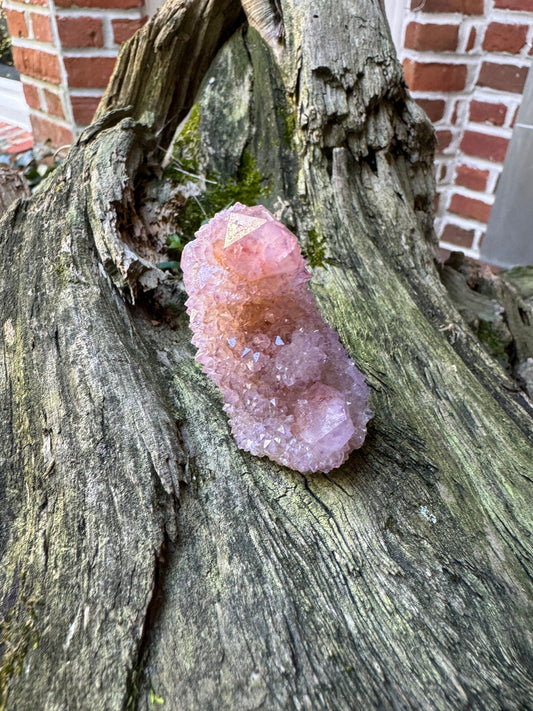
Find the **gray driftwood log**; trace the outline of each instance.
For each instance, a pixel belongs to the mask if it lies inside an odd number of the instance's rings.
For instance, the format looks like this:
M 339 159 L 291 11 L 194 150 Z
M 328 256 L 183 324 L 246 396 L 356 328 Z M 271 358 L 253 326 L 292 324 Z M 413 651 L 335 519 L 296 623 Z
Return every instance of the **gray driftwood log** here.
M 83 135 L 40 193 L 11 207 L 0 224 L 0 515 L 1 709 L 58 711 L 162 708 L 185 711 L 275 709 L 527 709 L 533 693 L 531 670 L 531 486 L 533 457 L 530 404 L 476 340 L 441 286 L 434 261 L 436 245 L 431 225 L 433 133 L 427 119 L 407 95 L 379 0 L 241 0 L 171 0 L 123 51 L 96 122 Z M 325 318 L 332 323 L 370 384 L 375 415 L 364 448 L 330 475 L 304 476 L 236 450 L 217 393 L 194 362 L 181 284 L 154 267 L 161 259 L 161 238 L 147 230 L 144 208 L 157 183 L 159 162 L 178 124 L 187 113 L 209 68 L 199 104 L 207 161 L 229 174 L 249 150 L 269 189 L 265 199 L 307 243 L 311 234 L 325 238 L 331 265 L 314 271 L 313 287 Z

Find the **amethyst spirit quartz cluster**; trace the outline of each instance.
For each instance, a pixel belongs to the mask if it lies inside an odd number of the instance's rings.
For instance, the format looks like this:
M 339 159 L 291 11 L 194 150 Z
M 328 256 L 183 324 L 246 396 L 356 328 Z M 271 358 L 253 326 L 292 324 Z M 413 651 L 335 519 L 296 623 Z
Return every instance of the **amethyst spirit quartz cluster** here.
M 257 456 L 264 456 L 300 472 L 327 472 L 340 466 L 353 450 L 362 446 L 366 433 L 366 423 L 373 416 L 368 406 L 369 388 L 340 343 L 337 333 L 323 322 L 308 284 L 310 277 L 295 236 L 262 206 L 248 207 L 238 203 L 219 213 L 197 232 L 195 240 L 185 246 L 181 262 L 188 298 L 187 307 L 197 352 L 196 359 L 222 392 L 233 435 L 239 447 Z

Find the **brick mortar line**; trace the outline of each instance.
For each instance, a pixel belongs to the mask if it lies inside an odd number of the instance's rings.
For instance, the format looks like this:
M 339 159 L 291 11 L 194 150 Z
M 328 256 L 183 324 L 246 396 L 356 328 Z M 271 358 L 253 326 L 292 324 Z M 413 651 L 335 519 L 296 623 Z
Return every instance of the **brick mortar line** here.
M 103 10 L 99 12 L 93 9 L 89 9 L 85 11 L 81 8 L 77 8 L 72 10 L 62 10 L 57 13 L 57 18 L 78 18 L 87 17 L 96 18 L 125 19 L 142 19 L 146 17 L 138 8 L 119 10 L 115 9 Z
M 485 191 L 477 191 L 460 184 L 455 183 L 446 190 L 448 192 L 453 189 L 453 195 L 457 194 L 462 196 L 468 198 L 482 202 L 487 205 L 491 206 L 494 204 L 495 196 L 494 194 L 489 194 Z M 440 195 L 444 194 L 443 190 Z
M 472 66 L 481 60 L 480 55 L 458 55 L 456 51 L 442 52 L 433 52 L 408 49 L 404 49 L 401 54 L 401 60 L 408 59 L 423 64 L 435 63 L 453 65 L 461 65 L 465 64 Z
M 58 49 L 54 42 L 45 42 L 31 38 L 12 37 L 12 46 L 24 49 L 29 49 L 41 51 L 48 54 L 59 56 Z
M 52 27 L 52 42 L 44 42 L 31 38 L 12 38 L 12 46 L 24 49 L 29 49 L 41 51 L 45 53 L 57 56 L 61 60 L 62 57 L 81 57 L 98 56 L 116 58 L 120 47 L 119 43 L 114 43 L 114 46 L 91 47 L 85 48 L 65 48 L 59 43 L 59 38 L 55 41 L 53 29 Z
M 30 107 L 29 109 L 30 113 L 35 115 L 38 117 L 62 127 L 72 131 L 72 127 L 66 119 L 63 119 L 53 114 L 37 109 Z
M 101 98 L 104 90 L 100 89 L 86 88 L 74 88 L 70 90 L 71 98 Z
M 441 220 L 446 223 L 443 226 L 447 224 L 452 224 L 463 229 L 476 230 L 483 230 L 488 224 L 471 218 L 465 218 L 458 215 L 454 213 L 450 213 L 449 217 L 439 218 Z
M 488 223 L 481 222 L 473 219 L 462 218 L 458 215 L 451 213 L 449 218 L 441 218 L 441 224 L 439 226 L 443 232 L 444 228 L 449 225 L 464 230 L 471 230 L 476 234 L 485 232 Z M 455 249 L 463 249 L 456 244 Z
M 529 16 L 533 16 L 533 10 L 514 10 L 507 8 L 496 8 L 490 0 L 487 6 L 487 3 L 482 14 L 468 14 L 460 12 L 425 12 L 422 10 L 414 10 L 406 7 L 405 12 L 405 16 L 429 16 L 464 17 L 467 19 L 475 21 L 481 21 L 495 14 L 509 16 L 519 16 L 524 15 Z
M 62 47 L 57 26 L 55 2 L 52 0 L 48 0 L 50 9 L 50 22 L 53 40 L 57 48 L 61 77 L 61 96 L 67 127 L 72 133 L 74 139 L 76 135 L 76 124 L 74 118 L 69 92 L 68 77 L 65 66 L 63 56 Z M 47 117 L 51 114 L 42 112 Z
M 456 157 L 457 161 L 457 165 L 454 164 L 454 169 L 458 165 L 468 161 L 470 163 L 475 162 L 477 167 L 484 170 L 498 169 L 501 170 L 503 166 L 503 161 L 492 161 L 486 158 L 479 156 L 469 154 L 459 150 Z M 453 164 L 453 158 L 451 155 L 452 163 Z
M 441 99 L 445 101 L 465 98 L 465 90 L 461 90 L 445 91 L 441 89 L 409 89 L 409 93 L 412 99 L 416 101 L 419 99 Z M 489 87 L 480 86 L 479 89 L 486 91 Z M 511 96 L 513 92 L 505 92 L 505 94 Z
M 492 52 L 487 52 L 474 55 L 469 54 L 459 55 L 454 51 L 444 52 L 435 52 L 405 49 L 400 55 L 401 59 L 408 59 L 423 64 L 433 63 L 453 65 L 462 65 L 475 66 L 475 64 L 485 62 L 513 66 L 527 67 L 531 64 L 532 56 L 527 54 L 507 54 Z M 521 52 L 525 50 L 529 51 L 530 47 L 526 44 Z
M 120 46 L 116 44 L 116 48 L 102 47 L 72 48 L 63 48 L 63 59 L 80 58 L 92 58 L 96 57 L 117 59 L 118 54 L 118 50 Z
M 446 103 L 445 115 L 437 121 L 433 122 L 436 125 L 446 120 L 446 113 L 453 113 L 454 101 L 465 102 L 469 104 L 473 101 L 477 101 L 494 104 L 503 103 L 511 110 L 518 108 L 521 104 L 522 94 L 515 93 L 501 92 L 495 89 L 491 91 L 486 87 L 478 87 L 484 90 L 479 92 L 477 86 L 471 90 L 460 93 L 454 92 L 449 92 L 450 96 L 444 96 L 444 92 L 420 92 L 416 97 L 412 91 L 411 95 L 415 101 L 424 100 L 434 101 L 441 100 Z
M 453 168 L 457 168 L 461 165 L 465 165 L 470 168 L 474 168 L 480 170 L 488 172 L 491 174 L 500 174 L 503 168 L 503 163 L 491 161 L 486 159 L 461 152 L 460 157 L 459 165 Z M 451 185 L 455 185 L 455 182 L 448 184 Z M 442 187 L 446 187 L 444 183 Z M 457 178 L 454 175 L 454 180 Z
M 455 252 L 459 251 L 464 253 L 468 257 L 475 259 L 479 259 L 480 254 L 479 251 L 479 247 L 477 248 L 472 247 L 470 248 L 455 244 L 450 243 L 443 241 L 439 241 L 439 247 L 450 251 Z
M 43 80 L 37 80 L 32 77 L 28 77 L 29 81 L 26 81 L 26 75 L 21 75 L 21 77 L 24 76 L 24 82 L 26 85 L 35 87 L 39 91 L 39 96 L 43 96 L 42 92 L 45 90 L 55 94 L 62 97 L 61 91 L 61 87 L 58 85 L 48 83 Z M 34 107 L 27 107 L 31 110 Z
M 458 38 L 457 53 L 464 57 L 464 55 L 471 56 L 475 56 L 475 52 L 482 51 L 477 47 L 481 42 L 481 37 L 478 25 L 468 22 L 463 21 L 458 27 Z M 476 34 L 473 47 L 469 50 L 466 49 L 471 35 L 472 29 L 476 29 Z
M 504 123 L 498 128 L 507 129 L 510 131 L 512 136 L 513 127 L 511 124 L 516 112 L 516 107 L 508 107 L 507 114 Z M 486 122 L 477 122 L 468 120 L 467 123 L 472 124 L 476 126 L 480 126 L 485 127 L 491 125 Z
M 457 27 L 463 24 L 466 19 L 459 15 L 452 16 L 448 16 L 441 14 L 436 14 L 433 16 L 429 14 L 426 14 L 422 17 L 408 16 L 404 23 L 407 25 L 413 22 L 420 25 L 441 25 L 443 26 L 452 25 Z M 469 17 L 466 21 L 471 22 L 476 22 L 476 20 L 471 20 Z
M 520 105 L 523 95 L 515 92 L 506 92 L 488 87 L 482 86 L 475 86 L 472 90 L 464 91 L 445 92 L 437 90 L 432 91 L 426 90 L 410 91 L 411 96 L 415 101 L 419 100 L 441 100 L 447 103 L 459 100 L 465 101 L 469 103 L 473 100 L 484 101 L 488 103 L 496 103 L 507 102 Z
M 427 13 L 422 17 L 415 17 L 411 14 L 403 23 L 408 24 L 415 22 L 421 25 L 451 25 L 458 26 L 465 24 L 478 27 L 496 22 L 500 24 L 519 25 L 527 25 L 533 22 L 533 12 L 517 11 L 512 15 L 508 15 L 504 13 L 500 14 L 501 11 L 494 11 L 488 16 L 469 16 L 438 14 L 432 15 Z
M 9 3 L 5 0 L 3 0 L 2 5 L 4 10 L 14 10 L 25 14 L 30 13 L 34 13 L 40 15 L 44 15 L 49 16 L 48 6 L 36 5 L 29 5 L 26 3 L 19 3 L 9 2 Z
M 76 18 L 89 17 L 97 19 L 103 18 L 118 19 L 143 19 L 148 16 L 142 12 L 142 8 L 122 9 L 104 9 L 100 11 L 90 8 L 61 9 L 55 13 L 57 18 L 69 17 Z M 40 15 L 50 17 L 50 11 L 48 6 L 38 5 L 29 5 L 26 3 L 22 3 L 4 0 L 2 4 L 4 9 L 11 10 L 15 10 L 24 14 L 33 13 Z
M 466 162 L 470 163 L 475 162 L 475 167 L 484 170 L 499 169 L 500 173 L 503 168 L 503 162 L 491 161 L 488 159 L 468 154 L 458 150 L 458 155 L 454 157 L 450 156 L 452 159 L 450 163 L 455 169 L 459 165 Z M 451 184 L 455 186 L 455 183 Z
M 478 133 L 482 133 L 485 135 L 492 137 L 497 137 L 510 139 L 512 132 L 512 128 L 501 126 L 496 126 L 486 123 L 479 123 L 468 120 L 463 126 L 464 130 L 472 131 Z M 480 131 L 480 127 L 482 127 L 483 131 Z
M 42 79 L 21 73 L 20 75 L 22 83 L 34 86 L 38 88 L 46 89 L 55 93 L 59 93 L 60 95 L 62 89 L 61 85 L 55 84 Z
M 494 89 L 484 86 L 476 87 L 476 95 L 474 100 L 481 101 L 485 101 L 488 103 L 496 103 L 492 100 L 499 98 L 503 101 L 507 100 L 509 103 L 520 103 L 521 93 L 520 95 L 515 92 L 512 92 Z
M 503 164 L 498 164 L 501 166 L 499 171 L 490 172 L 489 176 L 487 180 L 487 188 L 486 192 L 495 196 L 496 196 L 496 190 L 499 179 L 503 171 Z
M 104 47 L 108 48 L 119 47 L 119 45 L 115 42 L 114 37 L 114 33 L 112 27 L 112 22 L 110 18 L 106 17 L 102 17 L 102 28 Z
M 408 10 L 405 16 L 404 23 L 414 21 L 424 24 L 429 24 L 433 23 L 438 24 L 445 23 L 452 24 L 464 21 L 481 24 L 493 22 L 503 22 L 506 24 L 520 24 L 520 18 L 526 20 L 521 24 L 527 24 L 527 21 L 533 21 L 533 11 L 523 10 L 511 10 L 500 8 L 493 8 L 482 15 L 467 15 L 460 13 L 418 13 Z

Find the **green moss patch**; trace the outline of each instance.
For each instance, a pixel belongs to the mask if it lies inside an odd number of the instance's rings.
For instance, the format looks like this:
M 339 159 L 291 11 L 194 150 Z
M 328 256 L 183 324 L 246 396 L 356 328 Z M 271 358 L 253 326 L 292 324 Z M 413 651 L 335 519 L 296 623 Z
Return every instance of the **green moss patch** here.
M 244 150 L 236 175 L 225 177 L 214 171 L 205 170 L 206 159 L 202 152 L 202 144 L 199 130 L 201 118 L 199 105 L 196 103 L 173 146 L 173 157 L 165 171 L 165 177 L 170 178 L 176 185 L 187 185 L 192 183 L 205 184 L 205 188 L 199 194 L 190 196 L 177 216 L 177 231 L 167 239 L 167 252 L 169 257 L 168 268 L 173 268 L 173 261 L 178 260 L 185 244 L 193 238 L 196 231 L 217 213 L 237 202 L 249 205 L 256 205 L 260 197 L 268 193 L 269 189 L 264 186 L 264 179 L 256 167 L 256 160 L 249 151 Z

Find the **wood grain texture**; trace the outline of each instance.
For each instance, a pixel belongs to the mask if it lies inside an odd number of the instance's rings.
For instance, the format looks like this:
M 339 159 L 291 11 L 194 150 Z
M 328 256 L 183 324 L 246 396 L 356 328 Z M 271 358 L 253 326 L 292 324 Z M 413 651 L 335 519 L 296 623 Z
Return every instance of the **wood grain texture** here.
M 7 709 L 153 709 L 157 695 L 169 709 L 527 709 L 531 698 L 531 418 L 528 402 L 475 339 L 447 296 L 434 265 L 435 239 L 431 229 L 433 135 L 429 123 L 407 95 L 378 1 L 282 0 L 277 4 L 283 35 L 242 28 L 213 63 L 200 100 L 200 133 L 229 173 L 249 150 L 271 189 L 265 199 L 306 242 L 311 229 L 326 238 L 332 265 L 313 274 L 313 287 L 323 315 L 333 325 L 370 384 L 375 415 L 364 447 L 330 475 L 304 476 L 236 449 L 217 393 L 194 361 L 181 283 L 160 277 L 147 289 L 152 244 L 137 211 L 159 147 L 148 126 L 159 127 L 173 99 L 154 102 L 154 119 L 143 123 L 144 97 L 123 61 L 112 83 L 122 113 L 85 135 L 40 195 L 12 208 L 2 220 L 0 236 L 0 441 L 8 443 L 0 452 L 0 596 L 3 625 L 0 697 Z M 162 12 L 174 16 L 203 7 L 202 2 L 172 2 Z M 163 51 L 148 28 L 140 52 Z M 237 68 L 245 81 L 233 87 L 223 79 Z M 124 254 L 142 267 L 125 268 Z
M 16 199 L 29 197 L 30 193 L 29 187 L 26 180 L 21 173 L 21 171 L 4 166 L 0 166 L 0 217 Z
M 123 45 L 112 77 L 96 113 L 97 119 L 109 111 L 133 106 L 135 118 L 150 128 L 157 138 L 159 145 L 166 148 L 180 122 L 187 114 L 198 90 L 200 82 L 221 45 L 244 21 L 244 16 L 240 3 L 235 0 L 183 0 L 164 4 L 150 23 L 146 24 L 131 40 Z
M 178 490 L 185 459 L 164 390 L 145 363 L 138 360 L 142 347 L 135 336 L 127 308 L 104 269 L 93 235 L 111 227 L 92 217 L 87 207 L 93 199 L 88 169 L 97 170 L 99 151 L 113 151 L 114 163 L 99 173 L 100 190 L 109 196 L 130 155 L 136 132 L 121 131 L 122 145 L 101 134 L 100 140 L 74 149 L 66 163 L 56 170 L 47 190 L 10 210 L 4 218 L 1 242 L 2 263 L 11 265 L 0 275 L 0 298 L 2 305 L 2 365 L 0 377 L 1 501 L 0 534 L 3 635 L 1 689 L 14 708 L 120 708 L 126 701 L 166 535 L 174 533 Z M 8 673 L 19 668 L 23 663 L 27 673 Z

